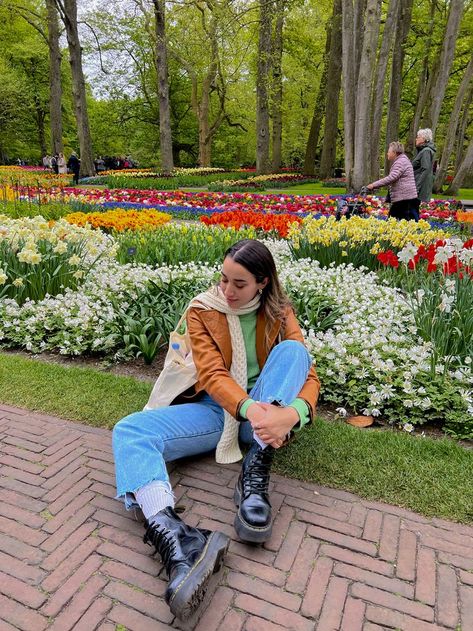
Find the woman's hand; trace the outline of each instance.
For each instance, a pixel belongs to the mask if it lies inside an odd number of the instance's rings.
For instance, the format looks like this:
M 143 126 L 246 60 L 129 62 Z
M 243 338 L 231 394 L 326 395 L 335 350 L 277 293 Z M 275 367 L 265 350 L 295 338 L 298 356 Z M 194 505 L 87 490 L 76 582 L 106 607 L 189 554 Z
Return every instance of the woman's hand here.
M 256 434 L 261 440 L 275 448 L 281 447 L 284 443 L 288 434 L 299 420 L 299 416 L 296 410 L 290 407 L 281 407 L 276 405 L 259 402 L 249 406 L 247 412 L 247 416 Z
M 372 184 L 369 184 L 365 187 L 369 190 L 373 190 L 374 188 Z

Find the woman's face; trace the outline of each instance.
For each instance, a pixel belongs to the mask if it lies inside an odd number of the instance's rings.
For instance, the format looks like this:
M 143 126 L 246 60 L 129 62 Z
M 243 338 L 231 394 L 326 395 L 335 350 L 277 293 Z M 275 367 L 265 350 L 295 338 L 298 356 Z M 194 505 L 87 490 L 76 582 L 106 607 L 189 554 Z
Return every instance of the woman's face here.
M 267 278 L 261 283 L 257 282 L 255 276 L 244 267 L 234 261 L 231 257 L 227 256 L 223 263 L 221 273 L 220 287 L 230 307 L 236 309 L 245 305 L 255 297 L 259 290 L 264 288 L 268 282 Z
M 419 135 L 417 135 L 415 142 L 416 146 L 419 146 L 425 143 L 426 142 L 424 137 Z
M 389 147 L 387 153 L 387 158 L 389 161 L 393 161 L 396 157 L 397 154 L 395 153 L 391 147 Z

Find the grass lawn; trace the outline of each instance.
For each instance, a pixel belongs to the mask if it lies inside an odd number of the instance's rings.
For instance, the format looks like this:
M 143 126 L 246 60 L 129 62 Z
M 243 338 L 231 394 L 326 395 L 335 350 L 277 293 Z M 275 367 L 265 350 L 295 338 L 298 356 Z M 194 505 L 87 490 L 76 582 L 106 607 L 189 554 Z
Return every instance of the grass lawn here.
M 344 188 L 333 188 L 325 187 L 317 183 L 308 183 L 282 189 L 273 189 L 267 192 L 275 193 L 294 194 L 304 195 L 315 194 L 336 195 L 345 194 L 346 192 Z M 460 189 L 458 195 L 454 198 L 462 200 L 473 200 L 473 189 Z M 451 199 L 453 196 L 446 195 L 432 194 L 432 199 Z M 382 189 L 373 192 L 376 195 L 386 196 L 386 189 Z
M 366 498 L 383 501 L 406 507 L 429 516 L 435 516 L 466 522 L 473 522 L 473 450 L 464 449 L 451 440 L 414 437 L 394 431 L 359 430 L 343 423 L 329 422 L 319 419 L 312 427 L 301 434 L 296 441 L 277 454 L 274 470 L 284 475 L 354 492 Z M 63 366 L 0 353 L 0 402 L 56 415 L 97 427 L 111 428 L 120 418 L 143 407 L 151 389 L 151 384 L 90 369 Z

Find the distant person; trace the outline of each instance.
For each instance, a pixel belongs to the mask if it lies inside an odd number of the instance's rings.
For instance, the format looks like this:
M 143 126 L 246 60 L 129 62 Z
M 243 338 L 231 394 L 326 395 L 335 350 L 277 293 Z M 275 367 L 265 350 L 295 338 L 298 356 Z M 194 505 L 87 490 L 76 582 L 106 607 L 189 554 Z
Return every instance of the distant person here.
M 73 174 L 73 183 L 77 185 L 79 183 L 80 161 L 76 153 L 72 152 L 70 157 L 67 163 L 67 167 Z
M 418 198 L 424 202 L 429 202 L 431 198 L 434 176 L 434 169 L 436 148 L 433 142 L 433 135 L 431 129 L 427 128 L 418 130 L 415 142 L 417 152 L 412 162 Z
M 387 157 L 392 164 L 388 176 L 367 185 L 368 190 L 380 188 L 384 186 L 389 186 L 389 190 L 391 203 L 389 216 L 398 219 L 413 220 L 418 221 L 419 217 L 419 207 L 420 203 L 418 199 L 412 164 L 407 156 L 404 152 L 404 147 L 402 143 L 396 141 L 390 143 L 388 148 Z
M 52 156 L 51 161 L 51 167 L 54 173 L 57 174 L 59 173 L 58 160 L 58 154 L 56 154 Z
M 51 168 L 51 156 L 48 154 L 42 158 L 42 163 L 44 168 L 47 169 Z
M 67 172 L 67 166 L 65 157 L 63 153 L 62 152 L 58 154 L 57 162 L 58 166 L 58 170 L 59 174 L 66 174 Z
M 106 169 L 104 160 L 103 160 L 101 156 L 99 156 L 94 162 L 95 169 L 97 173 L 104 171 Z

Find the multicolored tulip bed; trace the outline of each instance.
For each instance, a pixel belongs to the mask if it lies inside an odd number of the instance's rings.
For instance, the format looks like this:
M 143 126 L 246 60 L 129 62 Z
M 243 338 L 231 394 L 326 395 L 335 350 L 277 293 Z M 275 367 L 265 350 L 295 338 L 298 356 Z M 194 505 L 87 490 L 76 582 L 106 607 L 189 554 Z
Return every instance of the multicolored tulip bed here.
M 102 208 L 132 208 L 137 210 L 154 208 L 182 218 L 195 218 L 220 212 L 247 212 L 271 214 L 280 213 L 303 216 L 310 215 L 336 215 L 339 200 L 363 202 L 366 215 L 387 218 L 388 209 L 383 198 L 372 195 L 362 198 L 353 197 L 345 195 L 298 195 L 240 192 L 210 192 L 206 191 L 190 192 L 180 190 L 166 191 L 134 189 L 109 189 L 65 187 L 53 186 L 49 187 L 11 186 L 3 185 L 0 189 L 0 201 L 17 200 L 40 206 L 53 202 L 75 207 L 95 205 L 98 211 Z M 421 204 L 420 217 L 431 222 L 453 225 L 471 222 L 469 213 L 460 211 L 456 200 L 433 200 L 427 204 Z
M 140 356 L 149 364 L 166 346 L 168 336 L 192 296 L 218 279 L 221 260 L 228 247 L 241 238 L 262 238 L 275 255 L 283 283 L 291 298 L 322 381 L 322 400 L 334 404 L 342 415 L 347 411 L 381 418 L 410 432 L 429 423 L 458 438 L 473 438 L 473 264 L 472 213 L 459 209 L 455 201 L 434 201 L 422 205 L 419 223 L 389 219 L 383 198 L 366 196 L 364 217 L 335 218 L 340 196 L 268 194 L 246 192 L 75 188 L 63 185 L 67 177 L 17 168 L 17 180 L 12 181 L 12 168 L 0 172 L 0 225 L 0 344 L 6 348 L 24 349 L 36 353 L 51 351 L 66 355 L 94 354 L 121 362 Z M 137 171 L 125 175 L 144 179 L 161 176 L 159 172 Z
M 37 353 L 52 351 L 67 355 L 98 354 L 122 361 L 139 356 L 149 363 L 165 347 L 169 333 L 192 296 L 218 279 L 220 262 L 230 244 L 242 238 L 263 238 L 275 255 L 283 283 L 294 304 L 323 385 L 322 398 L 340 409 L 382 418 L 409 431 L 430 423 L 457 437 L 473 438 L 472 358 L 473 354 L 473 241 L 450 236 L 448 230 L 433 229 L 428 222 L 400 222 L 371 218 L 302 217 L 293 211 L 287 237 L 281 237 L 276 223 L 256 226 L 237 222 L 231 227 L 171 221 L 169 215 L 150 210 L 140 212 L 120 209 L 84 216 L 76 213 L 54 222 L 40 218 L 0 218 L 0 340 L 4 348 L 21 348 Z M 264 218 L 285 222 L 284 214 L 254 213 Z M 135 223 L 138 216 L 149 217 L 149 223 Z

